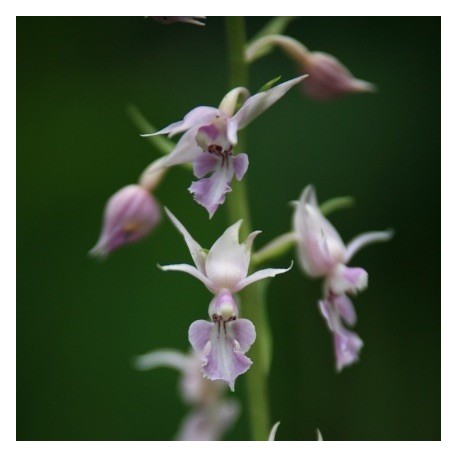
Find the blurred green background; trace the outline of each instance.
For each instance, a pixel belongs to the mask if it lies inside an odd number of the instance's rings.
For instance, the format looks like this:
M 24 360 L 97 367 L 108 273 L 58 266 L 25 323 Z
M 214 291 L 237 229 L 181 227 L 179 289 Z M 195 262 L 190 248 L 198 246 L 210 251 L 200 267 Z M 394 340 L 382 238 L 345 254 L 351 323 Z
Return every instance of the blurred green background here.
M 183 24 L 165 26 L 144 18 L 21 18 L 17 22 L 17 440 L 166 440 L 172 438 L 187 409 L 177 395 L 178 374 L 166 368 L 140 374 L 131 368 L 132 356 L 163 346 L 187 350 L 187 328 L 193 320 L 206 317 L 210 294 L 194 278 L 176 273 L 162 273 L 155 264 L 191 261 L 181 237 L 165 217 L 156 232 L 145 241 L 119 251 L 102 264 L 86 256 L 98 237 L 103 207 L 108 197 L 121 187 L 135 181 L 144 167 L 158 155 L 142 137 L 125 114 L 127 105 L 133 102 L 158 128 L 175 121 L 196 105 L 217 105 L 228 88 L 224 23 L 221 18 L 208 17 L 205 29 Z M 315 440 L 315 428 L 319 426 L 326 440 L 440 440 L 440 18 L 344 18 L 304 17 L 294 21 L 286 31 L 311 49 L 333 53 L 359 77 L 377 83 L 380 93 L 349 97 L 329 104 L 310 101 L 295 89 L 249 127 L 250 167 L 247 176 L 255 229 L 263 229 L 258 246 L 290 228 L 292 209 L 286 204 L 297 197 L 306 184 L 315 183 L 321 200 L 340 195 L 354 195 L 357 205 L 330 217 L 346 241 L 365 230 L 396 229 L 396 237 L 388 244 L 372 246 L 359 253 L 352 264 L 368 269 L 371 286 L 355 300 L 359 321 L 355 329 L 365 342 L 359 364 L 335 374 L 331 338 L 316 307 L 321 285 L 305 278 L 297 267 L 271 282 L 268 307 L 275 341 L 271 381 L 272 420 L 281 420 L 278 440 Z M 155 195 L 173 211 L 203 245 L 209 247 L 228 224 L 223 207 L 210 223 L 204 209 L 195 204 L 187 191 L 192 175 L 175 167 Z M 251 91 L 280 74 L 284 81 L 296 75 L 295 65 L 278 51 L 251 66 Z M 227 439 L 249 439 L 246 409 Z M 248 18 L 248 30 L 251 37 L 269 18 Z M 243 376 L 239 379 L 235 395 L 244 401 Z M 293 253 L 272 266 L 286 266 Z

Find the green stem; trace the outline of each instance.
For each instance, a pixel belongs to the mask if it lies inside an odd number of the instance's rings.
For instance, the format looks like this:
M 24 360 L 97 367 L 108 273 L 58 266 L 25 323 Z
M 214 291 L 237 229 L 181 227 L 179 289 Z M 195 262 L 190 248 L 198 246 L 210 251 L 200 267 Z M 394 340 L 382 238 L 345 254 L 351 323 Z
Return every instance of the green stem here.
M 263 264 L 268 261 L 275 259 L 284 255 L 292 248 L 295 246 L 297 240 L 294 232 L 290 232 L 281 235 L 277 237 L 270 242 L 252 255 L 251 260 L 253 265 L 256 266 Z
M 252 321 L 256 327 L 257 339 L 250 351 L 250 356 L 253 361 L 253 365 L 245 376 L 252 437 L 253 440 L 267 440 L 270 427 L 268 396 L 268 382 L 267 378 L 270 361 L 270 331 L 268 323 L 262 283 L 256 283 L 244 289 L 240 294 L 243 316 Z M 248 86 L 248 67 L 244 60 L 244 52 L 246 41 L 245 21 L 243 17 L 226 17 L 229 54 L 230 87 Z M 241 237 L 245 238 L 251 230 L 251 224 L 246 180 L 238 182 L 234 180 L 232 184 L 232 191 L 229 195 L 227 204 L 229 220 L 231 224 L 240 218 L 244 220 Z M 246 150 L 246 136 L 244 130 L 239 137 L 238 150 Z

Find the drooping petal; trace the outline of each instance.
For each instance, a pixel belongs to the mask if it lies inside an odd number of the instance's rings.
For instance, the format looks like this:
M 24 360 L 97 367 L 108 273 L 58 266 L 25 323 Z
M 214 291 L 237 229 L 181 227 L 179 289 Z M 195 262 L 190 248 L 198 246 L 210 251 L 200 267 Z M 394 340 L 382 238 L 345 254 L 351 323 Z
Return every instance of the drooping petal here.
M 205 261 L 206 255 L 204 251 L 198 242 L 193 239 L 193 238 L 180 221 L 165 207 L 165 211 L 168 216 L 172 222 L 184 238 L 189 250 L 193 260 L 198 270 L 204 274 L 205 274 Z
M 231 324 L 231 328 L 235 339 L 238 343 L 240 347 L 240 351 L 247 352 L 256 339 L 256 333 L 255 328 L 253 324 L 250 320 L 246 319 L 238 319 Z
M 293 265 L 293 261 L 290 267 L 285 269 L 279 269 L 269 268 L 260 270 L 252 274 L 238 282 L 235 287 L 233 292 L 237 292 L 241 290 L 250 284 L 264 279 L 270 277 L 274 277 L 279 274 L 285 273 L 291 269 Z
M 248 155 L 244 153 L 239 153 L 241 154 L 238 154 L 232 158 L 232 164 L 234 169 L 235 175 L 238 181 L 241 181 L 246 172 L 248 168 L 249 162 Z
M 307 75 L 303 75 L 276 86 L 264 92 L 259 93 L 249 97 L 239 110 L 234 116 L 233 119 L 237 120 L 239 130 L 245 127 L 284 95 L 295 85 L 302 81 Z
M 166 271 L 178 271 L 187 273 L 193 276 L 202 282 L 209 289 L 213 292 L 214 286 L 212 281 L 207 278 L 204 274 L 195 267 L 187 264 L 177 264 L 173 265 L 164 265 L 166 266 L 158 265 L 161 270 Z
M 203 357 L 203 365 L 202 369 L 205 376 L 211 380 L 224 380 L 233 392 L 236 378 L 245 372 L 250 368 L 252 361 L 244 355 L 240 345 L 236 341 L 233 329 L 233 325 L 238 321 L 223 324 L 222 322 L 215 322 L 211 331 L 210 344 L 207 348 L 208 350 Z
M 202 153 L 202 149 L 197 144 L 195 140 L 197 129 L 191 129 L 184 134 L 180 139 L 173 150 L 167 155 L 156 160 L 147 168 L 143 174 L 154 173 L 163 168 L 170 167 L 181 164 L 190 163 L 197 159 Z
M 319 429 L 316 430 L 317 436 L 317 441 L 323 441 L 323 438 L 321 433 Z
M 196 351 L 200 352 L 204 351 L 205 348 L 211 337 L 211 332 L 214 326 L 214 324 L 205 320 L 197 320 L 192 323 L 189 329 L 188 334 L 189 340 L 192 346 Z
M 239 403 L 233 399 L 228 400 L 223 400 L 211 406 L 206 406 L 193 410 L 184 420 L 177 435 L 176 440 L 181 441 L 217 441 L 221 440 L 225 433 L 232 426 L 239 415 L 240 411 Z
M 368 274 L 363 268 L 352 268 L 348 267 L 343 264 L 339 264 L 327 281 L 328 286 L 334 295 L 341 295 L 346 293 L 350 293 L 354 294 L 366 288 L 368 283 Z
M 358 361 L 360 351 L 363 346 L 363 342 L 356 333 L 349 331 L 342 327 L 341 329 L 333 333 L 335 354 L 336 358 L 336 367 L 339 372 L 345 367 Z
M 280 422 L 278 422 L 274 424 L 270 432 L 269 436 L 268 441 L 275 441 L 275 437 L 276 437 L 277 430 L 280 424 Z
M 332 302 L 337 312 L 342 318 L 349 326 L 353 326 L 356 324 L 357 318 L 355 310 L 352 301 L 346 295 L 342 294 L 332 299 Z
M 181 352 L 174 350 L 164 350 L 155 351 L 136 357 L 134 361 L 134 365 L 136 369 L 144 371 L 160 367 L 168 367 L 183 371 L 187 368 L 190 358 Z
M 226 194 L 231 191 L 229 184 L 233 178 L 234 172 L 232 166 L 228 166 L 218 165 L 217 167 L 211 176 L 207 178 L 203 178 L 198 181 L 192 183 L 188 190 L 194 195 L 194 198 L 198 203 L 206 208 L 211 219 L 219 206 L 224 203 Z
M 348 243 L 346 250 L 345 257 L 345 263 L 347 263 L 359 250 L 368 245 L 374 243 L 389 241 L 393 237 L 394 233 L 391 229 L 386 231 L 377 231 L 365 233 L 358 236 Z
M 333 332 L 340 327 L 340 324 L 337 316 L 336 315 L 335 310 L 333 310 L 332 305 L 326 300 L 322 300 L 318 302 L 319 306 L 319 310 L 321 314 L 325 320 L 327 326 L 330 331 Z
M 217 108 L 205 106 L 201 106 L 193 109 L 184 117 L 182 121 L 175 122 L 157 132 L 150 134 L 144 134 L 145 137 L 149 136 L 167 134 L 171 137 L 179 133 L 183 132 L 192 128 L 209 122 L 221 113 Z

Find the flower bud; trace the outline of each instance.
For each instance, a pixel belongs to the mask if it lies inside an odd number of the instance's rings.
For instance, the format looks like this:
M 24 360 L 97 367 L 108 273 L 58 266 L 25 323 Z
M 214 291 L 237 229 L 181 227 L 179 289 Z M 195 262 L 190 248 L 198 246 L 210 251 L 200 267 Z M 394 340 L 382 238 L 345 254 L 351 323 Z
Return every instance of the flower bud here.
M 348 93 L 363 92 L 374 92 L 375 86 L 368 82 L 355 78 L 346 67 L 341 64 L 336 58 L 328 54 L 320 52 L 314 52 L 309 54 L 308 58 L 301 69 L 309 74 L 309 77 L 303 81 L 302 87 L 306 94 L 311 98 L 319 100 L 329 100 L 338 98 Z
M 105 208 L 102 231 L 96 246 L 89 253 L 96 257 L 104 258 L 110 253 L 121 246 L 135 242 L 148 234 L 158 223 L 160 219 L 160 210 L 156 201 L 150 193 L 144 188 L 138 185 L 129 185 L 124 187 L 114 194 L 108 201 Z
M 248 62 L 251 62 L 260 56 L 264 55 L 263 50 L 268 49 L 274 46 L 278 46 L 292 59 L 298 64 L 301 74 L 305 73 L 309 76 L 302 81 L 301 85 L 305 93 L 311 98 L 318 100 L 330 100 L 338 98 L 348 93 L 363 92 L 374 92 L 375 86 L 368 82 L 355 78 L 348 69 L 344 66 L 333 56 L 322 52 L 311 52 L 301 43 L 295 39 L 284 35 L 268 35 L 253 42 L 246 50 L 245 57 Z

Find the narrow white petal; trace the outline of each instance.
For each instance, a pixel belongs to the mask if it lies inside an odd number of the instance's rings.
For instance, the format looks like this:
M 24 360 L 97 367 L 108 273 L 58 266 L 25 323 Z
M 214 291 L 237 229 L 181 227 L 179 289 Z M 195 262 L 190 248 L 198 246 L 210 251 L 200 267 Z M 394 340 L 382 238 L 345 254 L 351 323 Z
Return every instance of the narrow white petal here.
M 308 185 L 303 191 L 300 198 L 300 202 L 302 205 L 309 204 L 317 208 L 318 204 L 318 203 L 315 189 L 313 185 Z
M 168 265 L 164 266 L 158 265 L 159 268 L 164 271 L 178 271 L 190 274 L 202 282 L 206 287 L 212 291 L 214 290 L 213 286 L 213 282 L 210 280 L 202 273 L 195 267 L 187 264 L 177 264 L 173 265 Z
M 276 275 L 284 273 L 290 270 L 293 265 L 293 261 L 290 267 L 285 269 L 276 269 L 272 268 L 264 269 L 258 271 L 254 273 L 242 280 L 237 283 L 233 292 L 237 292 L 241 290 L 250 284 L 264 279 L 270 277 L 275 277 Z
M 275 441 L 276 433 L 278 428 L 280 424 L 280 422 L 278 422 L 274 424 L 270 432 L 269 436 L 268 441 Z
M 319 441 L 323 441 L 323 438 L 321 433 L 319 429 L 316 430 L 317 436 L 317 440 Z
M 212 120 L 216 116 L 221 112 L 217 108 L 205 106 L 201 106 L 193 109 L 180 121 L 175 122 L 155 133 L 142 135 L 144 137 L 156 135 L 169 134 L 169 137 L 185 131 L 192 128 L 203 124 Z
M 373 243 L 389 241 L 394 236 L 394 231 L 390 230 L 385 231 L 371 232 L 362 234 L 354 238 L 347 246 L 345 254 L 345 263 L 347 263 L 359 250 L 368 245 Z
M 304 79 L 306 75 L 301 76 L 278 85 L 266 91 L 254 95 L 247 99 L 238 112 L 234 115 L 233 119 L 237 121 L 239 129 L 242 129 L 283 96 L 295 85 Z
M 134 367 L 139 370 L 148 370 L 160 367 L 168 367 L 183 371 L 189 363 L 189 357 L 178 351 L 174 350 L 158 350 L 139 356 L 134 359 Z
M 205 274 L 205 261 L 206 255 L 199 243 L 193 239 L 193 238 L 183 225 L 172 213 L 168 208 L 164 207 L 166 213 L 172 222 L 178 230 L 183 236 L 187 245 L 194 262 L 198 270 L 204 274 Z

